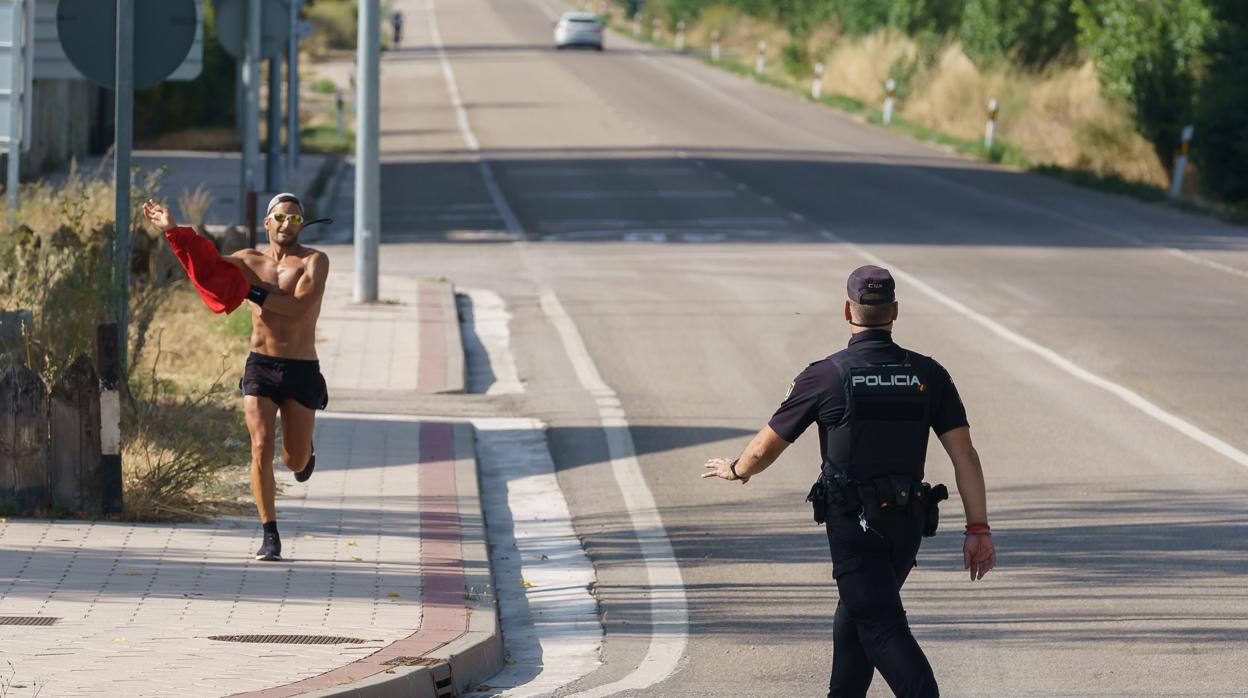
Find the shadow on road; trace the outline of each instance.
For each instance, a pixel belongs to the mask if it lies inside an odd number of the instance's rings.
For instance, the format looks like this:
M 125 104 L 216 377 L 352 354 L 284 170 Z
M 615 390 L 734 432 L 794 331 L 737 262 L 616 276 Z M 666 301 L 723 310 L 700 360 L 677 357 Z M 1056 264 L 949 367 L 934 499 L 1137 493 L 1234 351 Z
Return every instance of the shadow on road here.
M 685 158 L 640 148 L 588 149 L 499 149 L 485 153 L 508 206 L 514 211 L 528 239 L 572 242 L 825 243 L 831 235 L 855 243 L 917 245 L 1094 248 L 1172 247 L 1195 250 L 1248 250 L 1248 230 L 1161 207 L 1080 189 L 1046 177 L 991 168 L 950 157 L 882 156 L 830 151 L 784 151 L 744 148 L 685 151 Z M 382 175 L 384 242 L 482 241 L 509 231 L 474 161 L 463 161 L 464 150 L 388 152 Z

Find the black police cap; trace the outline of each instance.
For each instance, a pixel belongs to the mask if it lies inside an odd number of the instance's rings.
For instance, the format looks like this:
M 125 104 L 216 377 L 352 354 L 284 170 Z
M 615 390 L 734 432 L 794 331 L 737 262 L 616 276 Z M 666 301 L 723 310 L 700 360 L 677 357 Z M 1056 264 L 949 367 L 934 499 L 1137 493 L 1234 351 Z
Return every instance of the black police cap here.
M 854 270 L 848 278 L 847 289 L 848 297 L 851 301 L 863 305 L 875 305 L 888 304 L 895 301 L 895 281 L 888 270 L 874 265 L 865 265 Z

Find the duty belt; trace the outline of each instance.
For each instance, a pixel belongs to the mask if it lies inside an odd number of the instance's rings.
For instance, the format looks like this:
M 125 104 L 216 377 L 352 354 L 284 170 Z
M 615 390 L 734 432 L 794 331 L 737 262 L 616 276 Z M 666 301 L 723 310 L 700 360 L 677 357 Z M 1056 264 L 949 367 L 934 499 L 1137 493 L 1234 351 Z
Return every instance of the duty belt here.
M 829 514 L 838 515 L 857 514 L 869 523 L 877 523 L 886 512 L 904 512 L 925 520 L 924 535 L 934 535 L 937 522 L 939 502 L 948 498 L 947 488 L 942 484 L 934 486 L 907 475 L 890 475 L 878 477 L 864 483 L 851 480 L 840 470 L 822 473 L 806 498 L 813 505 L 815 523 L 823 524 Z

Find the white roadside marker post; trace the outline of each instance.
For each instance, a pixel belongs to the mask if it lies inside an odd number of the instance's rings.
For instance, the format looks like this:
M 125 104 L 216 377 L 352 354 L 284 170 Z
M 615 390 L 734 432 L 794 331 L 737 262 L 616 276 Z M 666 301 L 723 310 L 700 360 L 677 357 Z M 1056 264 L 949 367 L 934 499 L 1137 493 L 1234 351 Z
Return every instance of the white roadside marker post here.
M 822 93 L 822 89 L 824 69 L 824 64 L 821 62 L 816 62 L 814 69 L 814 76 L 811 89 L 811 95 L 814 100 L 820 100 Z
M 640 14 L 636 13 L 633 17 L 633 34 L 635 38 L 641 38 L 641 21 Z
M 994 98 L 989 101 L 987 108 L 988 114 L 988 118 L 985 130 L 984 144 L 986 149 L 991 151 L 995 138 L 995 134 L 999 109 L 999 101 Z
M 678 21 L 677 26 L 677 32 L 675 40 L 675 46 L 677 51 L 683 51 L 685 43 L 685 21 Z
M 717 30 L 712 30 L 711 35 L 711 59 L 714 61 L 720 61 L 720 42 L 719 44 L 720 32 Z
M 896 81 L 890 78 L 885 83 L 886 98 L 885 99 L 882 120 L 884 124 L 890 124 L 892 119 L 895 104 L 896 90 Z
M 652 41 L 657 42 L 661 39 L 661 21 L 658 17 L 654 17 L 652 24 Z
M 1181 143 L 1178 155 L 1176 157 L 1172 181 L 1169 194 L 1170 198 L 1176 200 L 1180 198 L 1186 168 L 1189 157 L 1190 143 L 1194 134 L 1194 125 L 1185 125 L 1181 132 Z
M 759 40 L 757 47 L 757 54 L 755 64 L 755 73 L 760 75 L 764 73 L 765 65 L 765 52 L 767 44 L 765 40 Z

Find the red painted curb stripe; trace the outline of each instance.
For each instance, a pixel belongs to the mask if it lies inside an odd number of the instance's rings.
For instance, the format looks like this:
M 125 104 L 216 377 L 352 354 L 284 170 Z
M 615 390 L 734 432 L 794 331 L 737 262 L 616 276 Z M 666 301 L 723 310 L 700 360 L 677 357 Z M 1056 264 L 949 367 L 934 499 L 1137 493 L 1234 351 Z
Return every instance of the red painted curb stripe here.
M 461 542 L 461 524 L 455 475 L 454 425 L 449 423 L 420 422 L 420 516 L 422 599 L 423 610 L 420 630 L 381 649 L 369 656 L 320 675 L 282 686 L 254 692 L 235 694 L 234 698 L 285 698 L 316 690 L 330 688 L 372 676 L 391 668 L 384 663 L 397 657 L 420 657 L 466 634 L 468 622 L 465 595 L 466 591 Z
M 439 284 L 429 283 L 421 283 L 418 298 L 419 326 L 419 352 L 417 382 L 419 391 L 436 392 L 446 389 L 448 382 L 448 376 L 445 317 L 443 312 L 441 290 Z

